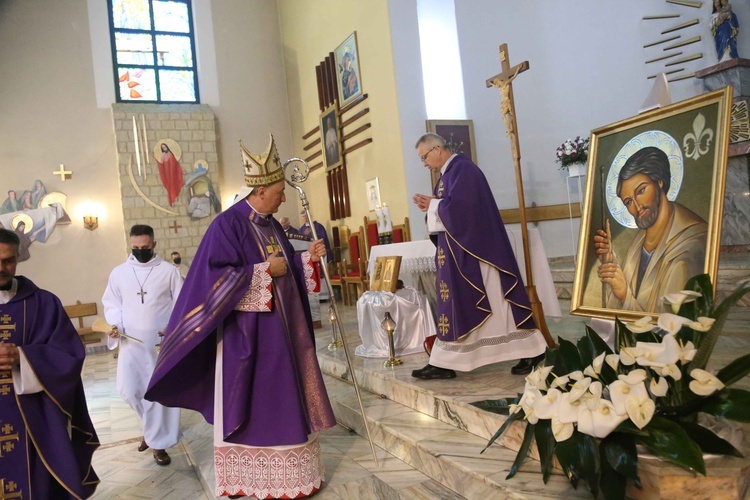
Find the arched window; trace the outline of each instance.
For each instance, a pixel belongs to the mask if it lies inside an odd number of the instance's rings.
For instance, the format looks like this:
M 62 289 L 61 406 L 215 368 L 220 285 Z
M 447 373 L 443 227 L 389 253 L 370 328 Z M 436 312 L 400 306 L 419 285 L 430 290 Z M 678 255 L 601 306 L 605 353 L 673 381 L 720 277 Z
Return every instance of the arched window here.
M 190 0 L 108 0 L 110 25 L 115 78 L 116 98 L 119 102 L 198 103 L 199 98 L 192 12 Z

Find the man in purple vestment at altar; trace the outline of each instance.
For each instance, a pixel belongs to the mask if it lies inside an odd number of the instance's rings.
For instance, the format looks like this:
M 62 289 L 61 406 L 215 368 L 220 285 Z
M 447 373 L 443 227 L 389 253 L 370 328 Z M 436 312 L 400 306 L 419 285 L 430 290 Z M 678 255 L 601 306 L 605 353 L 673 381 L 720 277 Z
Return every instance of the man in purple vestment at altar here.
M 431 351 L 428 365 L 411 373 L 414 377 L 424 379 L 455 378 L 455 370 L 468 371 L 488 364 L 515 359 L 522 360 L 510 370 L 515 374 L 528 374 L 543 357 L 546 347 L 545 339 L 535 325 L 529 301 L 508 236 L 489 185 L 482 171 L 469 159 L 461 154 L 453 154 L 440 135 L 429 133 L 422 136 L 416 144 L 417 154 L 426 167 L 441 174 L 432 196 L 415 194 L 412 201 L 423 211 L 427 212 L 427 227 L 436 246 L 438 334 Z
M 266 155 L 252 155 L 242 147 L 246 186 L 233 206 L 217 216 L 203 237 L 171 317 L 146 397 L 161 404 L 198 410 L 214 428 L 214 446 L 217 496 L 254 496 L 258 498 L 301 498 L 319 490 L 325 477 L 317 433 L 336 424 L 317 361 L 307 294 L 320 286 L 312 265 L 326 254 L 322 240 L 311 242 L 308 252 L 296 253 L 273 215 L 285 199 L 283 171 L 272 139 Z M 268 466 L 278 462 L 279 468 Z
M 89 416 L 81 375 L 85 352 L 81 340 L 57 297 L 48 291 L 39 289 L 27 277 L 15 276 L 20 241 L 14 232 L 0 228 L 0 445 L 0 498 L 37 499 L 89 498 L 100 481 L 91 466 L 92 455 L 99 445 L 97 436 Z

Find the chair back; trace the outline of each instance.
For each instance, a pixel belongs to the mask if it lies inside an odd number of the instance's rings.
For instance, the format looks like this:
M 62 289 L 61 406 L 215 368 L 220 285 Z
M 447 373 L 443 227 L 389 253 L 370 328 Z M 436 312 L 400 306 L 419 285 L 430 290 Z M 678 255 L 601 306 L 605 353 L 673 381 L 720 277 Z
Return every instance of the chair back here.
M 404 224 L 398 225 L 393 225 L 393 243 L 399 243 L 411 241 L 410 227 L 409 218 L 405 216 Z
M 350 234 L 349 239 L 349 267 L 346 274 L 348 275 L 355 273 L 359 270 L 359 262 L 362 256 L 360 251 L 364 248 L 361 243 L 362 232 L 355 232 Z
M 365 238 L 366 244 L 368 251 L 375 245 L 379 244 L 378 225 L 378 220 L 369 220 L 366 215 L 364 218 Z

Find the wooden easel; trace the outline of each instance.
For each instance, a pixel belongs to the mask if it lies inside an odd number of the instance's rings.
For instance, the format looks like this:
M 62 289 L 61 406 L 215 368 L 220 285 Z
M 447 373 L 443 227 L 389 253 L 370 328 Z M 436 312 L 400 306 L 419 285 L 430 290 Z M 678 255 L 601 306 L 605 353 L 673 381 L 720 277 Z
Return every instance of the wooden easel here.
M 533 281 L 525 206 L 525 202 L 520 157 L 520 149 L 517 131 L 517 126 L 513 96 L 512 81 L 521 73 L 529 69 L 529 62 L 525 61 L 513 67 L 510 67 L 507 44 L 502 44 L 499 48 L 502 72 L 492 77 L 486 81 L 486 86 L 499 88 L 501 93 L 501 115 L 506 128 L 506 132 L 510 140 L 514 163 L 521 224 L 526 276 L 526 290 L 530 300 L 533 317 L 547 344 L 551 348 L 557 347 L 548 330 L 541 301 L 540 301 Z

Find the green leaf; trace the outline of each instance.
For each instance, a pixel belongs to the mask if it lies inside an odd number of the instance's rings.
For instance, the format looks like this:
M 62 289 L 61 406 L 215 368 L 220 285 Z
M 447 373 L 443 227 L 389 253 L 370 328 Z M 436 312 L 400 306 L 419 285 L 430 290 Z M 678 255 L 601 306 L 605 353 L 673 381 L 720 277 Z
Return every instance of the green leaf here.
M 681 426 L 700 447 L 703 453 L 707 453 L 733 456 L 742 458 L 744 456 L 735 447 L 725 440 L 721 438 L 712 431 L 702 426 L 692 422 L 677 421 L 677 424 Z
M 593 437 L 588 435 L 582 434 L 580 454 L 581 467 L 583 471 L 583 476 L 586 480 L 588 488 L 595 498 L 598 495 L 601 472 L 601 463 L 597 440 Z
M 516 473 L 525 460 L 534 437 L 534 429 L 535 425 L 531 424 L 528 424 L 525 430 L 523 441 L 508 475 L 506 476 L 506 480 L 512 478 Z
M 524 417 L 523 411 L 518 411 L 520 412 L 510 414 L 501 427 L 497 430 L 483 450 L 479 453 L 481 454 L 488 448 L 502 435 L 513 422 L 520 419 Z
M 615 350 L 618 355 L 622 347 L 634 347 L 636 344 L 635 335 L 626 327 L 624 323 L 617 318 L 615 318 Z
M 731 294 L 722 301 L 713 312 L 711 317 L 715 318 L 715 322 L 709 331 L 704 334 L 697 342 L 694 342 L 697 349 L 696 355 L 689 365 L 689 369 L 698 368 L 704 369 L 713 351 L 714 347 L 723 328 L 730 310 L 741 298 L 750 291 L 750 280 L 741 285 Z
M 586 335 L 593 344 L 594 346 L 594 358 L 602 353 L 613 354 L 612 350 L 609 346 L 599 335 L 599 334 L 587 325 L 586 326 Z
M 679 315 L 690 319 L 694 321 L 700 316 L 710 317 L 713 307 L 713 303 L 714 291 L 709 274 L 702 274 L 690 278 L 686 283 L 684 289 L 698 292 L 702 295 L 694 301 L 682 304 L 678 312 Z
M 704 475 L 706 474 L 701 448 L 696 444 L 680 426 L 671 420 L 660 416 L 654 416 L 651 421 L 645 428 L 649 431 L 649 436 L 637 436 L 636 439 L 647 447 L 651 453 L 686 469 L 699 472 Z
M 505 398 L 494 400 L 487 400 L 472 402 L 471 405 L 494 414 L 509 415 L 510 405 L 512 403 L 517 403 L 519 399 L 517 397 L 513 398 Z
M 603 496 L 605 500 L 624 500 L 627 483 L 626 477 L 619 473 L 610 465 L 605 456 L 603 441 L 599 449 L 600 453 L 601 471 L 601 479 L 600 485 Z
M 534 432 L 540 459 L 541 471 L 543 475 L 543 481 L 546 485 L 550 476 L 553 464 L 555 446 L 556 442 L 551 427 L 551 420 L 539 420 L 535 427 Z
M 720 370 L 717 375 L 717 378 L 723 382 L 727 386 L 728 386 L 740 380 L 749 374 L 750 374 L 750 353 L 736 359 L 735 359 L 735 360 Z
M 585 335 L 578 340 L 577 346 L 583 367 L 590 365 L 596 357 L 603 353 L 611 355 L 612 351 L 608 346 L 595 331 L 588 326 L 585 326 Z
M 564 473 L 573 487 L 577 489 L 578 482 L 583 472 L 580 470 L 579 451 L 579 443 L 580 439 L 583 434 L 575 430 L 571 437 L 564 441 L 558 442 L 555 448 L 555 455 L 562 468 Z
M 630 434 L 638 436 L 647 436 L 649 435 L 647 431 L 639 429 L 630 419 L 624 421 L 616 427 L 612 433 L 623 433 Z
M 731 388 L 725 388 L 720 392 L 705 399 L 704 404 L 700 407 L 700 411 L 719 417 L 740 422 L 750 423 L 750 392 L 741 389 Z
M 576 488 L 580 479 L 586 479 L 588 488 L 595 497 L 598 493 L 601 469 L 600 456 L 596 439 L 590 436 L 574 431 L 572 436 L 566 440 L 556 444 L 555 454 L 565 474 L 572 486 Z
M 641 483 L 638 474 L 638 459 L 635 441 L 635 437 L 623 433 L 613 432 L 603 439 L 600 447 L 603 457 L 606 459 L 607 465 L 626 478 L 632 480 L 640 489 Z
M 556 350 L 554 369 L 555 372 L 561 374 L 567 374 L 579 370 L 583 370 L 580 356 L 576 347 L 573 343 L 562 338 L 558 338 L 559 346 Z

